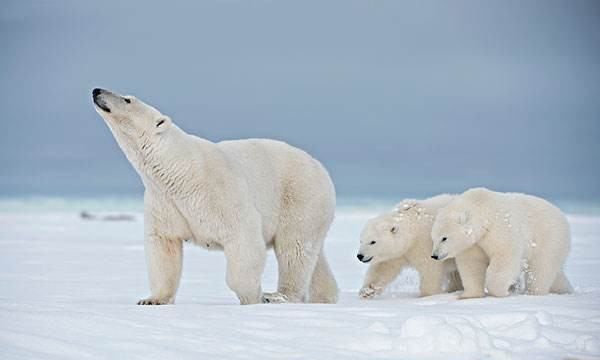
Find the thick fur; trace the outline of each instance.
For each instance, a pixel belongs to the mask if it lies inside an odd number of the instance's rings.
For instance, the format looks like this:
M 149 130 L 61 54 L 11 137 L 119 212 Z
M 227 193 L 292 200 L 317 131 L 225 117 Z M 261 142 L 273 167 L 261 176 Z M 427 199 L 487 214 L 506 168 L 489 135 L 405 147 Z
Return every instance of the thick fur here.
M 226 282 L 239 298 L 241 304 L 253 304 L 261 302 L 303 301 L 333 303 L 337 302 L 337 286 L 323 251 L 323 242 L 334 216 L 335 202 L 335 190 L 327 171 L 320 163 L 303 151 L 281 142 L 263 139 L 238 140 L 215 143 L 187 134 L 154 108 L 131 96 L 121 96 L 105 90 L 94 90 L 94 101 L 98 113 L 103 117 L 128 159 L 139 174 L 145 186 L 145 246 L 151 293 L 149 298 L 140 300 L 140 304 L 173 304 L 180 279 L 182 263 L 182 242 L 188 240 L 209 250 L 222 250 L 227 260 Z M 279 265 L 278 289 L 276 293 L 262 294 L 261 279 L 268 247 L 274 249 Z
M 509 288 L 517 282 L 522 270 L 525 272 L 526 291 L 530 294 L 543 295 L 549 292 L 560 293 L 570 293 L 572 288 L 563 271 L 563 266 L 570 249 L 570 234 L 569 225 L 565 217 L 559 209 L 543 199 L 528 195 L 515 193 L 501 193 L 482 188 L 467 190 L 439 212 L 432 230 L 433 248 L 433 255 L 441 259 L 455 258 L 464 287 L 462 298 L 482 297 L 486 286 L 489 295 L 501 297 L 509 295 Z
M 463 289 L 453 260 L 442 262 L 431 259 L 432 245 L 430 236 L 433 222 L 438 210 L 449 203 L 454 196 L 448 195 L 441 195 L 425 200 L 405 200 L 398 204 L 394 210 L 369 220 L 362 231 L 359 258 L 362 257 L 362 261 L 371 263 L 359 294 L 362 298 L 370 298 L 382 292 L 398 275 L 404 267 L 409 266 L 414 267 L 420 275 L 420 296 L 427 296 L 443 292 L 445 283 L 447 292 Z

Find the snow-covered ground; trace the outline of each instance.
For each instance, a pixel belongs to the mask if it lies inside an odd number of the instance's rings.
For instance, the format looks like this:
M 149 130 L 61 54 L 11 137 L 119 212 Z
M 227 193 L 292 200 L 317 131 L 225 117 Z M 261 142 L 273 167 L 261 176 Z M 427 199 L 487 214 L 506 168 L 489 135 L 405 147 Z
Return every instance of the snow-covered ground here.
M 567 274 L 576 289 L 576 294 L 457 300 L 457 293 L 418 298 L 416 292 L 418 281 L 413 271 L 405 271 L 387 293 L 373 301 L 360 300 L 357 295 L 366 266 L 355 259 L 358 235 L 365 220 L 376 212 L 378 207 L 340 207 L 326 244 L 326 251 L 343 293 L 337 305 L 292 304 L 240 306 L 224 281 L 224 259 L 222 254 L 186 246 L 183 280 L 174 306 L 135 306 L 136 301 L 148 294 L 142 239 L 142 216 L 136 213 L 136 221 L 111 222 L 83 220 L 75 209 L 90 208 L 88 203 L 76 203 L 57 211 L 35 210 L 35 204 L 3 202 L 0 206 L 0 359 L 271 359 L 514 359 L 600 359 L 600 216 L 596 213 L 569 215 L 573 236 L 573 248 L 567 264 Z M 276 278 L 275 260 L 271 254 L 262 285 L 266 291 L 275 290 Z

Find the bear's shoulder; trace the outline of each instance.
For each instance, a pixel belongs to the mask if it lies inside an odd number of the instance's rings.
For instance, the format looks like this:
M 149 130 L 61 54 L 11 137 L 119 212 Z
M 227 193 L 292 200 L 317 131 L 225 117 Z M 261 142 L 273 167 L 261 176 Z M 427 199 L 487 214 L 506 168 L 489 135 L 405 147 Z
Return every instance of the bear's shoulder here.
M 493 191 L 483 187 L 478 187 L 476 188 L 472 188 L 464 192 L 460 197 L 464 201 L 473 205 L 489 205 L 494 204 L 500 201 L 504 197 L 504 193 Z
M 452 200 L 456 198 L 456 195 L 452 194 L 449 194 L 445 193 L 447 194 L 442 194 L 434 196 L 428 199 L 422 201 L 423 206 L 427 207 L 430 210 L 436 212 L 441 208 L 444 207 L 449 204 Z

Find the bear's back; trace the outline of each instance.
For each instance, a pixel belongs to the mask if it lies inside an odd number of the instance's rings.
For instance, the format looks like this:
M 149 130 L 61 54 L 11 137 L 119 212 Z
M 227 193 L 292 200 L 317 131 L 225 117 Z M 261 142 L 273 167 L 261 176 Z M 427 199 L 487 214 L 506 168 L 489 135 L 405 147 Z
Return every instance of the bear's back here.
M 272 222 L 282 214 L 286 213 L 285 209 L 311 202 L 317 203 L 316 207 L 320 207 L 332 218 L 335 205 L 335 189 L 327 171 L 320 163 L 304 151 L 281 141 L 266 139 L 246 139 L 218 142 L 217 146 L 235 167 L 241 169 L 247 182 L 256 206 L 263 215 L 270 218 L 267 222 Z

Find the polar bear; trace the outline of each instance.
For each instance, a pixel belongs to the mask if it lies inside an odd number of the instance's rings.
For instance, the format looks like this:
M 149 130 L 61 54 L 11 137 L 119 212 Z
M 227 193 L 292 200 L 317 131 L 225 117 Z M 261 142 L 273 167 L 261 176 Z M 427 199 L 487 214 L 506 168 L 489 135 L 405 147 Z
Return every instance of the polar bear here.
M 126 156 L 140 176 L 144 185 L 145 250 L 148 269 L 151 296 L 137 303 L 143 305 L 169 304 L 174 302 L 182 271 L 182 241 L 189 241 L 208 249 L 222 250 L 226 258 L 226 282 L 242 304 L 253 304 L 261 302 L 302 302 L 335 303 L 337 299 L 337 285 L 323 252 L 324 239 L 334 217 L 335 190 L 327 171 L 319 162 L 301 150 L 281 142 L 263 139 L 252 139 L 214 143 L 186 133 L 156 109 L 131 96 L 124 96 L 102 89 L 94 89 L 92 95 L 96 110 L 104 119 Z M 276 293 L 263 294 L 260 283 L 268 248 L 273 248 L 278 262 L 278 288 Z
M 482 188 L 475 188 L 465 192 L 439 211 L 432 229 L 433 252 L 431 256 L 439 261 L 454 257 L 464 286 L 464 291 L 460 298 L 483 297 L 485 285 L 490 295 L 501 297 L 509 295 L 509 288 L 517 282 L 522 270 L 525 274 L 525 287 L 528 294 L 567 293 L 573 291 L 562 269 L 570 249 L 570 233 L 568 221 L 559 209 L 543 199 L 528 195 L 515 193 L 501 193 Z
M 426 296 L 441 293 L 444 287 L 444 282 L 448 283 L 446 290 L 450 292 L 463 289 L 453 260 L 438 262 L 431 259 L 432 244 L 430 236 L 434 218 L 438 210 L 452 201 L 453 195 L 440 195 L 424 200 L 403 200 L 392 211 L 376 217 L 368 221 L 361 234 L 360 247 L 357 258 L 364 263 L 371 263 L 359 294 L 363 298 L 371 298 L 380 293 L 397 277 L 404 267 L 409 266 L 414 267 L 420 276 L 420 296 Z

